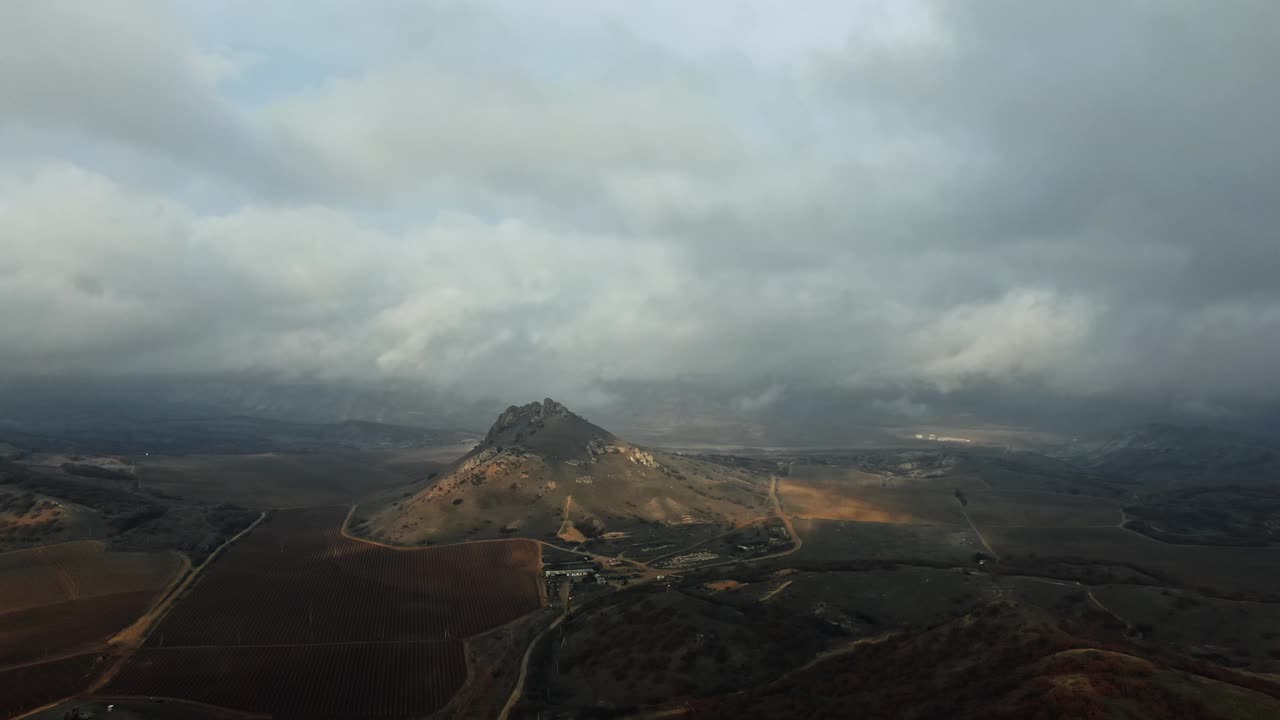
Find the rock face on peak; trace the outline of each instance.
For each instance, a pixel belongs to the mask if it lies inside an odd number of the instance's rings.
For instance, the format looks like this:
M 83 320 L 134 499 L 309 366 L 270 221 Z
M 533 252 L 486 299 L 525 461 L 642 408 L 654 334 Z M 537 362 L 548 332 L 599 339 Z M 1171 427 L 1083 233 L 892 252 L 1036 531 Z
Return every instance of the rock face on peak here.
M 522 449 L 560 459 L 582 458 L 592 453 L 592 447 L 616 441 L 613 435 L 573 413 L 560 403 L 548 398 L 540 403 L 536 402 L 521 406 L 509 406 L 496 420 L 477 449 L 496 448 L 509 448 Z
M 402 498 L 378 508 L 361 508 L 357 531 L 388 543 L 417 544 L 497 537 L 556 537 L 558 542 L 584 542 L 603 535 L 630 535 L 654 527 L 675 526 L 720 532 L 725 524 L 753 519 L 768 513 L 767 478 L 682 457 L 635 447 L 550 399 L 509 408 L 499 415 L 482 442 L 435 479 L 410 486 Z
M 545 398 L 541 403 L 535 402 L 522 406 L 511 405 L 502 413 L 491 427 L 485 439 L 486 442 L 491 441 L 514 428 L 534 426 L 545 421 L 550 418 L 560 418 L 572 415 L 564 405 L 550 398 Z

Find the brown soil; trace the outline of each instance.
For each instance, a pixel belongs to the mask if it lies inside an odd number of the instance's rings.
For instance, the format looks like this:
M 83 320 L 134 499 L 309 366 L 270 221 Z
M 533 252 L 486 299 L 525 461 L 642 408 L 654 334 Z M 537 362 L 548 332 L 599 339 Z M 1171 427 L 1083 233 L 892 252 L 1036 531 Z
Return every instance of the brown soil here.
M 704 586 L 706 589 L 717 592 L 722 591 L 738 589 L 744 586 L 744 583 L 734 580 L 722 580 L 708 583 Z
M 577 544 L 586 542 L 587 538 L 582 532 L 578 530 L 570 520 L 565 520 L 557 533 L 557 537 L 568 543 Z

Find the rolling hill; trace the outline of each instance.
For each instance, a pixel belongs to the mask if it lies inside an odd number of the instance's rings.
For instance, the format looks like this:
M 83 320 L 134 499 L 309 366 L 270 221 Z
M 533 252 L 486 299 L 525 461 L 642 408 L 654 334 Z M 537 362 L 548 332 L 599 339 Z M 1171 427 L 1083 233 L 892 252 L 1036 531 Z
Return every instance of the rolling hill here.
M 1212 428 L 1197 428 L 1151 423 L 1114 437 L 1076 458 L 1076 464 L 1084 470 L 1108 478 L 1113 478 L 1151 490 L 1169 490 L 1188 487 L 1227 486 L 1276 486 L 1280 480 L 1280 447 L 1267 438 Z
M 599 537 L 622 537 L 656 528 L 702 528 L 710 531 L 767 515 L 767 477 L 638 447 L 579 417 L 551 398 L 541 402 L 509 407 L 498 418 L 481 443 L 437 477 L 409 487 L 400 498 L 364 513 L 364 507 L 352 529 L 379 540 L 400 544 L 418 544 L 506 536 L 557 537 L 564 542 L 580 542 Z
M 1003 719 L 1084 718 L 1187 720 L 1259 720 L 1276 717 L 1280 709 L 1280 687 L 1273 678 L 1233 670 L 1126 640 L 1095 637 L 1097 628 L 1036 609 L 998 602 L 920 632 L 889 635 L 881 640 L 859 643 L 762 686 L 708 700 L 686 703 L 682 714 L 690 718 L 804 718 L 811 717 Z

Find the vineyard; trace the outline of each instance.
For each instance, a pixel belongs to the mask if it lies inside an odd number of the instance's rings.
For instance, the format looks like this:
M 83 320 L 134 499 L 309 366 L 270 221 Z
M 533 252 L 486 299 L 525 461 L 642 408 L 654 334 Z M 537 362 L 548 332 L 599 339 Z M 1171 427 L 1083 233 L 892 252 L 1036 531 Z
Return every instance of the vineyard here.
M 107 552 L 99 542 L 77 542 L 0 554 L 0 667 L 34 661 L 78 651 L 87 651 L 90 645 L 107 639 L 142 615 L 171 580 L 184 568 L 182 558 L 172 553 Z
M 110 694 L 168 696 L 281 716 L 401 717 L 424 714 L 444 704 L 466 678 L 461 639 L 518 618 L 540 606 L 536 576 L 540 549 L 533 541 L 515 540 L 401 551 L 352 540 L 340 534 L 345 507 L 279 511 L 231 547 L 204 572 L 105 691 Z
M 119 593 L 59 603 L 0 614 L 0 667 L 52 657 L 71 651 L 87 649 L 86 645 L 104 640 L 128 626 L 145 612 L 156 595 L 155 591 L 139 591 L 127 593 Z
M 97 657 L 93 654 L 85 654 L 48 662 L 29 665 L 7 670 L 0 670 L 0 717 L 11 717 L 79 692 L 87 686 L 97 666 Z
M 45 606 L 60 602 L 119 593 L 162 589 L 182 566 L 182 561 L 176 554 L 165 552 L 124 552 L 106 551 L 102 543 L 97 541 L 81 541 L 0 553 L 0 613 Z
M 444 705 L 467 678 L 461 640 L 433 643 L 368 643 L 263 647 L 144 648 L 106 690 L 108 694 L 144 695 L 158 694 L 230 708 L 270 713 L 274 718 L 399 718 L 420 716 Z

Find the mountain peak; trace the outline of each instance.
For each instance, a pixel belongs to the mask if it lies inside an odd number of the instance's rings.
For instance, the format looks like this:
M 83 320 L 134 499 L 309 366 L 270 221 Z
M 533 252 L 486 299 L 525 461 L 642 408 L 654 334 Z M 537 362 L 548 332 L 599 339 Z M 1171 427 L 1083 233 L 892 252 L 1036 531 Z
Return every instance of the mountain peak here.
M 574 544 L 603 533 L 606 527 L 623 539 L 635 533 L 634 543 L 648 544 L 659 526 L 678 526 L 682 538 L 696 525 L 709 533 L 720 533 L 720 525 L 733 525 L 755 519 L 768 510 L 768 495 L 760 477 L 633 446 L 549 398 L 539 402 L 510 406 L 498 416 L 483 441 L 437 477 L 434 483 L 416 484 L 413 497 L 394 499 L 368 519 L 368 528 L 378 538 L 400 543 L 436 542 L 506 537 L 513 533 L 534 537 L 555 536 Z
M 519 427 L 534 426 L 551 418 L 564 417 L 574 415 L 564 405 L 550 398 L 545 398 L 541 403 L 534 402 L 521 406 L 511 405 L 499 416 L 488 432 L 485 438 L 486 443 L 498 438 L 509 430 Z
M 556 455 L 572 456 L 585 453 L 591 443 L 612 440 L 612 435 L 570 411 L 562 404 L 549 397 L 540 402 L 533 402 L 522 406 L 512 405 L 502 412 L 489 430 L 479 448 L 495 447 L 499 448 L 512 447 Z

